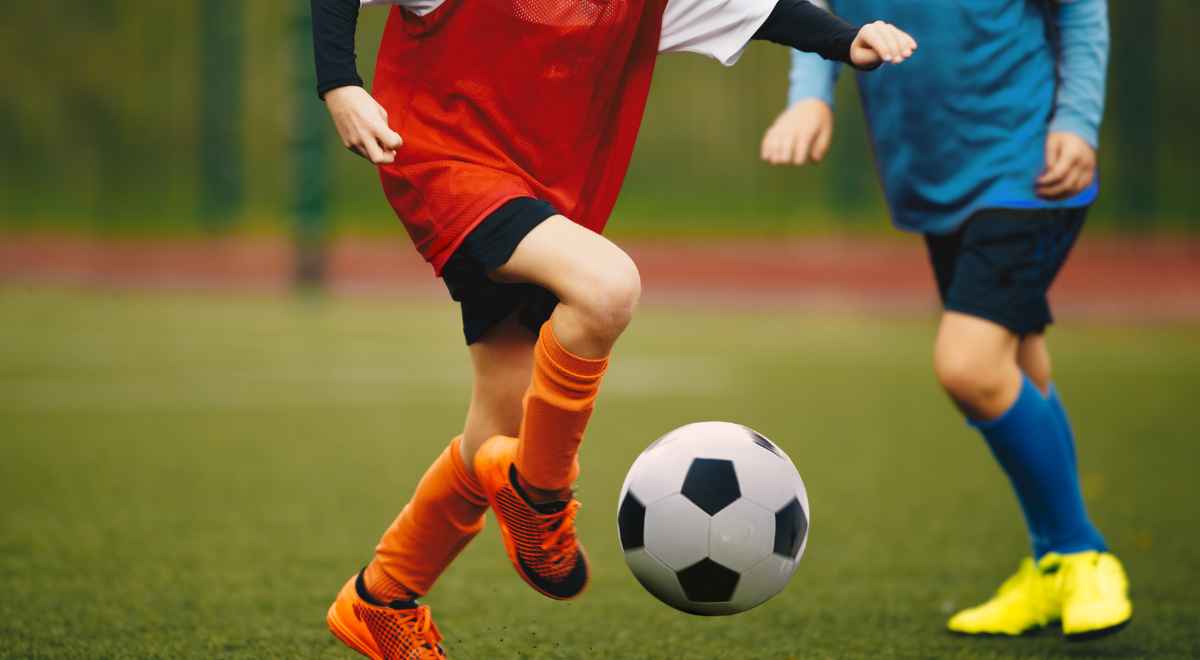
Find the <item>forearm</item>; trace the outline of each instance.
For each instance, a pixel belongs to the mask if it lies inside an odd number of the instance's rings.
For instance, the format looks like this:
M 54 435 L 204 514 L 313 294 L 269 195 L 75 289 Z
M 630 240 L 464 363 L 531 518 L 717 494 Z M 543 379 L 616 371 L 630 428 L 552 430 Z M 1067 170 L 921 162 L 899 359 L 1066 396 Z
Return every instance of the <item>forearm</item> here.
M 1106 77 L 1110 43 L 1107 0 L 1061 0 L 1052 7 L 1058 41 L 1058 85 L 1054 114 L 1049 129 L 1054 132 L 1069 132 L 1079 135 L 1094 148 L 1098 147 L 1100 126 L 1104 110 Z
M 363 82 L 357 71 L 355 51 L 355 34 L 360 3 L 359 0 L 311 0 L 312 26 L 318 95 L 324 97 L 325 93 L 335 88 L 349 85 L 362 86 Z
M 840 68 L 839 63 L 822 59 L 814 54 L 792 50 L 788 99 L 789 106 L 806 99 L 818 99 L 824 101 L 832 107 L 834 99 L 834 91 Z
M 802 51 L 819 55 L 824 59 L 850 63 L 850 48 L 860 28 L 849 23 L 806 0 L 779 0 L 766 21 L 754 35 L 753 39 L 770 41 Z

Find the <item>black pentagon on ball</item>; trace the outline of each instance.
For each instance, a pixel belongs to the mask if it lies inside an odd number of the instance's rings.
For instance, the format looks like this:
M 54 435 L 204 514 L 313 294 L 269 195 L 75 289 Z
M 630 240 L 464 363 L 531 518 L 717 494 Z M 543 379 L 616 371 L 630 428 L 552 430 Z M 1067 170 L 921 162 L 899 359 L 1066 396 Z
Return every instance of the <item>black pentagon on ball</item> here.
M 733 462 L 729 460 L 719 459 L 695 458 L 689 468 L 681 489 L 683 495 L 711 516 L 717 513 L 740 498 L 741 494 Z
M 808 522 L 802 506 L 798 498 L 794 498 L 775 514 L 775 536 L 773 550 L 775 554 L 791 559 L 795 559 L 806 537 Z
M 768 439 L 764 436 L 756 431 L 747 427 L 743 427 L 751 436 L 754 443 L 758 446 L 768 451 L 778 457 L 782 457 L 782 455 L 778 448 Z
M 716 602 L 725 602 L 731 600 L 740 577 L 738 573 L 708 558 L 704 559 L 676 573 L 687 599 L 699 603 Z
M 645 507 L 631 492 L 627 492 L 621 503 L 618 514 L 618 524 L 620 541 L 624 550 L 629 551 L 644 547 Z

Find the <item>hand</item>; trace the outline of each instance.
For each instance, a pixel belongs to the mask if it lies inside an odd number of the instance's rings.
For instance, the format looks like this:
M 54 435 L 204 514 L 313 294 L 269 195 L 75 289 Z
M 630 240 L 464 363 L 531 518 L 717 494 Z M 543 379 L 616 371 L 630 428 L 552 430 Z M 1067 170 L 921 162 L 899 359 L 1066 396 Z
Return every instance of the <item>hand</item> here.
M 825 101 L 817 99 L 806 99 L 797 102 L 783 112 L 766 132 L 761 145 L 761 158 L 772 165 L 820 163 L 828 152 L 832 137 L 834 121 L 831 108 Z
M 1075 196 L 1092 184 L 1096 175 L 1097 161 L 1095 150 L 1082 138 L 1076 134 L 1065 132 L 1054 132 L 1049 134 L 1046 144 L 1046 168 L 1036 181 L 1035 190 L 1038 196 L 1051 200 L 1065 199 Z
M 404 143 L 401 136 L 390 128 L 387 122 L 387 111 L 360 86 L 344 86 L 328 91 L 324 99 L 344 146 L 375 164 L 394 163 L 396 150 Z
M 885 62 L 898 64 L 910 57 L 917 48 L 917 43 L 911 36 L 887 22 L 877 21 L 862 27 L 851 45 L 850 54 L 851 63 L 857 68 L 867 70 L 876 68 Z

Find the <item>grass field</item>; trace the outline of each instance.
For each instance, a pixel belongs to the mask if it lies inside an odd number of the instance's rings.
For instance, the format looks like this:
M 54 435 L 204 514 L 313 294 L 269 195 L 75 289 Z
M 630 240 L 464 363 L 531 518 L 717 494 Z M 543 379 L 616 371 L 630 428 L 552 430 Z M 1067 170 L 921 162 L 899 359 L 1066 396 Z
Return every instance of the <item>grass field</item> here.
M 503 555 L 493 521 L 429 597 L 454 658 L 542 658 L 1183 657 L 1200 655 L 1200 508 L 1195 477 L 1200 460 L 1200 327 L 1063 327 L 1052 334 L 1060 385 L 1077 421 L 1083 481 L 1093 515 L 1126 562 L 1134 584 L 1135 623 L 1117 638 L 1069 646 L 1054 632 L 1013 640 L 964 640 L 942 632 L 948 612 L 987 595 L 1027 551 L 1018 508 L 984 447 L 942 399 L 929 372 L 930 321 L 648 307 L 623 341 L 584 448 L 582 535 L 594 559 L 594 584 L 583 599 L 566 605 L 539 598 L 516 578 Z M 367 560 L 375 540 L 403 503 L 422 470 L 461 425 L 469 380 L 455 313 L 448 305 L 376 298 L 304 301 L 247 295 L 90 293 L 6 288 L 0 294 L 0 657 L 261 658 L 351 657 L 323 628 L 324 609 L 343 580 Z M 615 531 L 616 496 L 626 467 L 645 444 L 676 425 L 702 418 L 730 419 L 754 426 L 787 448 L 807 482 L 813 506 L 812 540 L 792 584 L 779 598 L 738 618 L 703 619 L 676 613 L 645 594 L 622 564 Z

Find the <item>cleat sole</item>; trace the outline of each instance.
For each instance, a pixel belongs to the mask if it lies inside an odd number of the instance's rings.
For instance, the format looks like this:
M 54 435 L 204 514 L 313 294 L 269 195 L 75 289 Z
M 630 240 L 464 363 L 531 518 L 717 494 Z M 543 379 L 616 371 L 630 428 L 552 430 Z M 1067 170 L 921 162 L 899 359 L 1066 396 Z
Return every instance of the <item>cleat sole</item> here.
M 1133 620 L 1130 618 L 1115 625 L 1095 630 L 1069 634 L 1065 634 L 1066 640 L 1072 642 L 1084 642 L 1091 641 L 1107 637 L 1121 631 Z
M 956 637 L 973 638 L 985 638 L 1006 639 L 1035 637 L 1043 634 L 1048 626 L 1035 627 L 1019 633 L 991 632 L 969 632 L 947 629 L 948 633 Z

